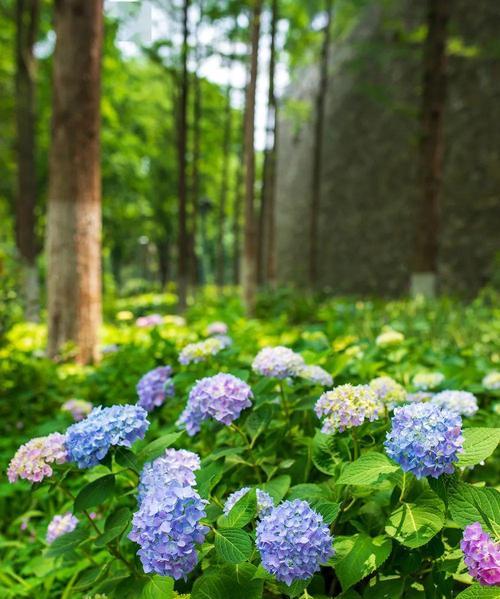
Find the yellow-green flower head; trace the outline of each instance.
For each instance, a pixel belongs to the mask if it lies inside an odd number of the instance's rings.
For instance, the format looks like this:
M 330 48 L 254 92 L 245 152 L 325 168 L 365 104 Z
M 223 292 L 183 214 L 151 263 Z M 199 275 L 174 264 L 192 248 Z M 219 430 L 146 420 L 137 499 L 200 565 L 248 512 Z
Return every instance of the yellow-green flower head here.
M 127 321 L 131 320 L 135 317 L 134 316 L 132 312 L 128 310 L 121 310 L 123 311 L 119 311 L 116 315 L 117 320 L 123 321 Z
M 378 347 L 387 347 L 397 345 L 404 341 L 404 335 L 398 331 L 392 330 L 387 330 L 378 335 L 375 341 Z
M 370 388 L 374 391 L 380 401 L 385 404 L 391 409 L 396 405 L 403 403 L 406 399 L 407 395 L 406 390 L 392 378 L 387 376 L 383 376 L 373 379 L 369 384 Z
M 500 371 L 492 371 L 483 378 L 482 383 L 485 388 L 489 390 L 500 390 Z
M 183 348 L 179 355 L 179 361 L 183 366 L 191 363 L 198 363 L 207 360 L 209 357 L 214 355 L 221 351 L 225 346 L 224 342 L 217 338 L 213 337 L 200 342 L 189 344 Z
M 418 389 L 423 390 L 433 389 L 439 386 L 443 382 L 445 378 L 443 374 L 439 372 L 422 372 L 416 374 L 413 378 L 412 382 L 414 386 Z

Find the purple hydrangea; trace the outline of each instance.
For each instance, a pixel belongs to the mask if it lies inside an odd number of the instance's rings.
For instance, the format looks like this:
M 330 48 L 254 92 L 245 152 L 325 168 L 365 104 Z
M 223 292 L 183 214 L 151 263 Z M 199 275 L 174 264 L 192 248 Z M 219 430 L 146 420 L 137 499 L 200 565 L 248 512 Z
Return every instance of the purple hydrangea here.
M 214 321 L 207 326 L 206 330 L 206 334 L 210 336 L 215 335 L 225 336 L 228 332 L 228 325 L 221 321 Z
M 411 471 L 418 479 L 428 475 L 437 478 L 443 474 L 451 474 L 458 459 L 458 454 L 463 451 L 463 440 L 460 416 L 455 412 L 449 411 L 431 403 L 414 403 L 395 409 L 392 421 L 392 429 L 387 434 L 385 445 L 388 456 L 397 462 L 405 472 Z
M 206 419 L 211 418 L 228 425 L 240 416 L 241 411 L 251 406 L 252 391 L 248 384 L 233 375 L 225 373 L 220 373 L 211 377 L 206 377 L 198 381 L 195 386 L 191 389 L 186 407 L 177 422 L 178 425 L 185 429 L 188 435 L 192 436 L 200 430 L 201 423 Z
M 87 468 L 97 465 L 107 454 L 111 446 L 120 446 L 129 447 L 137 440 L 143 438 L 148 427 L 147 413 L 142 407 L 134 405 L 116 405 L 108 408 L 96 407 L 87 418 L 69 427 L 66 433 L 66 443 L 70 461 L 76 462 L 79 468 Z
M 470 575 L 483 585 L 492 586 L 500 586 L 500 543 L 493 540 L 482 528 L 480 522 L 475 522 L 465 528 L 460 546 L 465 556 L 464 560 Z
M 55 515 L 48 526 L 46 536 L 46 541 L 49 545 L 57 538 L 74 530 L 78 523 L 78 519 L 70 512 L 66 512 L 65 514 Z
M 154 369 L 145 374 L 139 381 L 136 387 L 137 393 L 139 397 L 137 404 L 149 412 L 162 405 L 167 397 L 172 397 L 175 393 L 173 380 L 171 379 L 172 369 L 170 366 L 166 365 Z
M 232 338 L 227 335 L 215 335 L 210 338 L 217 340 L 222 344 L 222 348 L 225 349 L 231 346 L 233 342 Z
M 284 502 L 264 515 L 257 525 L 256 534 L 256 544 L 261 556 L 263 567 L 280 581 L 289 585 L 296 580 L 306 580 L 319 570 L 320 564 L 324 563 L 333 555 L 332 536 L 321 515 L 315 512 L 306 501 L 298 500 Z
M 472 393 L 465 391 L 445 390 L 434 395 L 431 401 L 431 403 L 455 412 L 462 416 L 473 416 L 478 410 L 477 398 Z
M 74 420 L 78 422 L 84 418 L 92 411 L 93 407 L 92 403 L 81 399 L 70 399 L 61 406 L 61 410 L 70 413 Z
M 257 505 L 257 510 L 259 514 L 263 515 L 274 507 L 274 502 L 271 496 L 266 492 L 260 489 L 256 489 Z M 231 510 L 238 501 L 250 491 L 250 487 L 244 487 L 229 495 L 224 505 L 223 510 L 224 514 L 228 515 Z
M 256 373 L 264 376 L 282 379 L 293 376 L 296 376 L 298 371 L 304 366 L 304 361 L 301 355 L 286 347 L 282 346 L 267 347 L 259 351 L 252 363 L 252 368 Z
M 315 406 L 315 412 L 319 418 L 324 417 L 322 432 L 328 434 L 342 432 L 347 429 L 361 425 L 365 419 L 372 421 L 378 418 L 383 411 L 383 406 L 372 389 L 367 385 L 357 385 L 345 384 L 337 387 L 321 395 Z
M 427 391 L 416 391 L 418 392 L 408 393 L 406 397 L 406 402 L 416 403 L 419 402 L 425 402 L 431 399 L 434 395 L 434 393 Z
M 133 515 L 132 528 L 128 538 L 140 545 L 138 552 L 145 573 L 154 572 L 163 576 L 170 576 L 177 580 L 191 572 L 197 564 L 198 559 L 195 546 L 204 541 L 208 528 L 199 523 L 205 515 L 205 506 L 208 501 L 202 500 L 194 488 L 176 481 L 172 481 L 162 485 L 153 485 L 144 497 L 137 512 Z
M 200 468 L 200 459 L 197 454 L 187 450 L 178 450 L 170 448 L 166 450 L 164 454 L 153 461 L 145 464 L 141 473 L 139 487 L 139 500 L 141 501 L 149 489 L 158 484 L 162 485 L 174 479 L 183 485 L 194 486 L 196 481 L 194 472 Z
M 53 471 L 52 464 L 62 464 L 68 461 L 68 453 L 66 447 L 66 436 L 59 433 L 54 433 L 44 437 L 33 438 L 25 444 L 20 447 L 10 462 L 7 473 L 8 478 L 11 483 L 17 482 L 18 478 L 27 480 L 31 482 L 41 482 L 44 478 L 52 475 Z
M 302 378 L 318 385 L 325 386 L 333 386 L 333 378 L 330 373 L 321 367 L 316 365 L 305 365 L 297 369 L 296 374 Z
M 220 352 L 225 347 L 223 341 L 216 337 L 212 337 L 203 341 L 186 345 L 181 351 L 179 355 L 179 360 L 180 364 L 185 365 L 192 363 L 199 363 L 204 361 Z
M 158 314 L 152 314 L 150 315 L 144 316 L 137 318 L 136 322 L 136 326 L 142 328 L 157 326 L 163 324 L 164 320 L 162 316 Z

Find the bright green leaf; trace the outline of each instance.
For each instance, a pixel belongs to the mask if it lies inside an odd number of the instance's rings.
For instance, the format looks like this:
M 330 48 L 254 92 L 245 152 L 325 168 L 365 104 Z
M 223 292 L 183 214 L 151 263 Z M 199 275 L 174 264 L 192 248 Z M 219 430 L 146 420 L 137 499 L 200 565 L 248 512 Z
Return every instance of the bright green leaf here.
M 463 431 L 464 441 L 464 452 L 459 455 L 458 467 L 473 466 L 487 459 L 493 453 L 500 442 L 500 428 L 468 428 Z
M 242 562 L 249 558 L 252 552 L 252 542 L 250 536 L 243 530 L 232 528 L 215 530 L 215 546 L 217 553 L 222 560 L 229 563 L 237 564 Z
M 167 576 L 163 576 L 155 575 L 148 581 L 142 591 L 141 599 L 171 599 L 173 596 L 174 580 Z
M 153 460 L 161 455 L 165 449 L 169 447 L 177 441 L 184 432 L 175 432 L 173 433 L 169 433 L 153 441 L 143 448 L 137 456 L 137 458 L 140 463 L 144 463 Z
M 374 452 L 369 452 L 353 462 L 347 465 L 336 482 L 337 484 L 356 485 L 371 485 L 377 483 L 382 476 L 393 473 L 397 471 L 399 467 L 383 454 Z
M 219 520 L 219 526 L 227 528 L 241 528 L 251 521 L 255 514 L 257 509 L 256 490 L 252 489 L 242 496 L 232 508 L 227 516 L 222 516 Z
M 83 487 L 75 498 L 74 507 L 76 513 L 101 504 L 115 494 L 115 477 L 112 473 L 95 480 Z

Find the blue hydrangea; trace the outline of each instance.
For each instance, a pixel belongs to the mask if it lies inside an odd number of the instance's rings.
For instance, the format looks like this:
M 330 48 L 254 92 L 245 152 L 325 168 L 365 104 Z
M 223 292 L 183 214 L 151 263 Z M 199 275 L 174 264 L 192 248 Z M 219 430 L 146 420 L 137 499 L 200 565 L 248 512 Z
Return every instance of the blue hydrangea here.
M 139 406 L 133 405 L 116 405 L 108 408 L 97 407 L 83 420 L 70 426 L 66 433 L 66 445 L 70 461 L 76 462 L 79 468 L 87 468 L 97 465 L 107 454 L 111 446 L 120 446 L 129 447 L 137 440 L 143 438 L 148 427 L 147 412 Z
M 274 502 L 271 496 L 266 492 L 260 489 L 256 489 L 257 505 L 258 514 L 263 515 L 274 507 Z M 223 508 L 224 515 L 228 515 L 231 510 L 240 499 L 250 491 L 250 487 L 244 487 L 229 495 Z
M 149 489 L 133 518 L 129 539 L 139 544 L 141 548 L 137 551 L 145 573 L 153 572 L 163 576 L 170 576 L 177 580 L 184 577 L 193 570 L 198 561 L 196 545 L 204 541 L 208 528 L 199 523 L 206 516 L 205 507 L 207 501 L 202 500 L 194 488 L 176 481 L 172 481 L 162 485 L 155 485 Z
M 172 368 L 168 365 L 155 368 L 144 375 L 139 381 L 136 388 L 140 400 L 136 403 L 149 412 L 162 405 L 166 398 L 174 396 L 174 384 L 171 378 Z
M 298 500 L 284 502 L 264 515 L 257 525 L 256 534 L 256 544 L 260 553 L 263 567 L 280 581 L 288 585 L 297 580 L 306 580 L 319 570 L 320 564 L 325 563 L 333 554 L 333 539 L 328 528 L 325 524 L 321 515 L 314 511 L 306 501 Z
M 230 374 L 220 373 L 214 376 L 203 378 L 191 389 L 186 407 L 176 423 L 187 431 L 188 435 L 193 436 L 200 430 L 201 423 L 205 420 L 211 418 L 228 425 L 240 416 L 241 411 L 250 406 L 253 395 L 250 387 L 242 380 Z
M 455 412 L 449 411 L 431 403 L 414 403 L 395 409 L 392 421 L 392 429 L 387 434 L 385 445 L 388 456 L 397 462 L 405 472 L 412 472 L 418 479 L 428 475 L 437 478 L 443 474 L 451 474 L 458 459 L 458 454 L 463 451 L 463 439 L 461 427 L 461 417 Z
M 433 395 L 435 396 L 431 399 L 431 403 L 455 412 L 462 416 L 473 416 L 478 410 L 477 398 L 471 393 L 466 391 L 446 390 Z
M 297 375 L 298 370 L 304 367 L 304 360 L 301 355 L 286 347 L 282 346 L 266 347 L 259 351 L 252 363 L 252 370 L 258 374 L 268 377 L 283 379 Z

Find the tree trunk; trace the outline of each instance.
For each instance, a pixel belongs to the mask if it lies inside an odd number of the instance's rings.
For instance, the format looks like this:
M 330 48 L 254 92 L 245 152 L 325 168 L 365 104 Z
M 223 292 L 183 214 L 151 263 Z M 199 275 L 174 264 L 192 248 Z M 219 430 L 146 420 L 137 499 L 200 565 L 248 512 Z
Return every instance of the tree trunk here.
M 245 220 L 243 264 L 243 276 L 242 281 L 244 302 L 248 314 L 252 315 L 255 311 L 257 279 L 257 242 L 254 201 L 255 167 L 254 140 L 255 110 L 255 101 L 258 70 L 258 63 L 260 28 L 260 23 L 262 0 L 253 0 L 253 8 L 251 26 L 251 40 L 250 73 L 246 94 L 244 121 L 244 173 L 245 195 L 244 216 Z
M 221 173 L 221 184 L 218 221 L 216 258 L 216 281 L 218 286 L 222 288 L 225 281 L 225 259 L 224 242 L 226 207 L 229 182 L 229 168 L 231 149 L 231 120 L 232 116 L 231 99 L 231 85 L 229 84 L 226 90 L 226 107 L 224 121 L 223 148 L 223 163 Z
M 16 231 L 16 241 L 22 264 L 23 292 L 26 320 L 36 322 L 39 318 L 39 280 L 36 260 L 38 248 L 35 226 L 35 213 L 37 192 L 36 171 L 36 106 L 35 89 L 36 59 L 34 55 L 34 46 L 37 36 L 39 20 L 39 0 L 16 0 L 16 82 L 17 164 Z
M 179 105 L 178 136 L 179 191 L 179 211 L 178 242 L 178 303 L 180 311 L 184 311 L 187 303 L 187 291 L 189 274 L 188 270 L 189 264 L 189 242 L 187 226 L 187 159 L 186 155 L 187 145 L 187 113 L 189 82 L 188 77 L 188 38 L 189 34 L 188 23 L 188 15 L 190 0 L 184 0 L 183 7 L 183 33 L 182 56 L 182 73 Z
M 54 358 L 66 342 L 76 343 L 78 363 L 87 363 L 98 360 L 98 335 L 101 321 L 101 210 L 100 135 L 100 90 L 103 25 L 103 0 L 55 0 L 55 29 L 57 37 L 53 69 L 53 114 L 50 162 L 47 236 L 48 270 L 48 320 L 49 332 L 48 353 Z
M 423 80 L 421 114 L 420 165 L 421 196 L 417 209 L 417 215 L 414 254 L 414 269 L 411 282 L 411 290 L 413 294 L 422 293 L 428 296 L 434 296 L 436 291 L 439 228 L 439 202 L 442 186 L 444 141 L 443 136 L 443 125 L 446 96 L 446 81 L 447 59 L 446 51 L 447 29 L 450 16 L 451 0 L 427 0 L 427 36 L 424 49 L 423 64 Z
M 325 103 L 328 86 L 328 67 L 330 43 L 330 34 L 332 15 L 332 0 L 326 0 L 326 16 L 327 20 L 323 32 L 323 39 L 320 63 L 320 79 L 316 102 L 316 117 L 312 177 L 312 186 L 310 214 L 309 245 L 310 249 L 309 260 L 309 283 L 312 289 L 317 285 L 318 275 L 318 224 L 321 194 L 322 159 L 323 149 L 324 121 Z
M 241 241 L 241 216 L 243 201 L 243 150 L 241 153 L 241 158 L 238 163 L 234 193 L 233 218 L 233 281 L 235 285 L 239 285 L 240 281 L 240 267 L 241 253 L 240 249 Z

